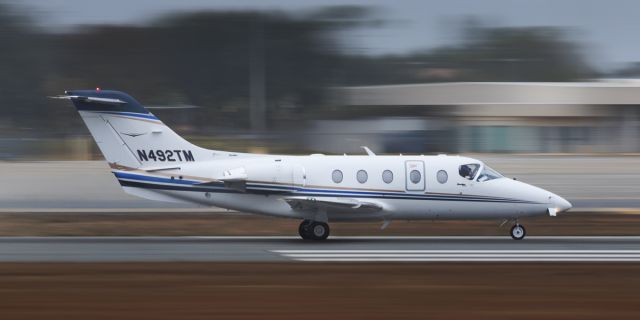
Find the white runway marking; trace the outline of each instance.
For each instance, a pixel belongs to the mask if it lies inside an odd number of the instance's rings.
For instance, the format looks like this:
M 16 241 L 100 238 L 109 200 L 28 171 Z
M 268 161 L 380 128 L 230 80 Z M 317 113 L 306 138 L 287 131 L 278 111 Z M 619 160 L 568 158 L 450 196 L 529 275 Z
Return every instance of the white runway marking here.
M 449 261 L 468 262 L 489 261 L 502 262 L 506 261 L 521 262 L 565 261 L 570 262 L 589 261 L 640 262 L 640 237 L 529 237 L 521 241 L 514 241 L 508 237 L 485 237 L 481 236 L 465 237 L 373 237 L 333 237 L 325 241 L 304 241 L 297 237 L 243 236 L 189 236 L 185 237 L 0 237 L 0 262 L 107 262 L 230 261 L 252 262 L 263 261 L 312 261 L 355 262 L 376 261 L 380 262 L 403 261 L 419 261 L 428 262 Z
M 596 262 L 640 262 L 640 250 L 272 250 L 272 252 L 297 261 L 334 262 L 413 262 L 469 262 L 473 261 L 484 262 Z

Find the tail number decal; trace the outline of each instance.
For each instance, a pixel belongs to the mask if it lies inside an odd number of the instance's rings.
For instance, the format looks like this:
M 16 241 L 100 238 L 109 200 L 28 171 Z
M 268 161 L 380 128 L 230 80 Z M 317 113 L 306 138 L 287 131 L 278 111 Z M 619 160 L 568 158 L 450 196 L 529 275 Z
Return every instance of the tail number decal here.
M 182 161 L 191 162 L 195 161 L 191 150 L 181 150 L 137 150 L 138 157 L 140 161 L 152 161 L 169 162 Z

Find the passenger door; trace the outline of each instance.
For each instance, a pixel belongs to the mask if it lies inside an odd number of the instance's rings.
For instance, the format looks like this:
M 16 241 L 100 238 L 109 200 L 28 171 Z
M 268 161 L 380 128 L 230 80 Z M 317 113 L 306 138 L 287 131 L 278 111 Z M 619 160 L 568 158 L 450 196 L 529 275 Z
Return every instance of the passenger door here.
M 405 163 L 405 183 L 407 191 L 425 191 L 425 166 L 423 161 L 417 160 L 407 160 Z
M 293 168 L 293 183 L 294 187 L 302 188 L 306 186 L 306 172 L 305 167 L 299 164 L 295 164 Z

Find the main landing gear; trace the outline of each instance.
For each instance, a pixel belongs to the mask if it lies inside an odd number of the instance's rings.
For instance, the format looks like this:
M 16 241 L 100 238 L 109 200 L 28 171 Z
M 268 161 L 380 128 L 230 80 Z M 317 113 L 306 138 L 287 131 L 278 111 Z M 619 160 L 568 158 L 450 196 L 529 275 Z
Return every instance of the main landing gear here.
M 303 220 L 299 227 L 299 234 L 303 239 L 308 240 L 325 240 L 329 236 L 330 230 L 329 225 L 326 223 L 317 221 L 309 220 Z
M 523 240 L 526 235 L 526 229 L 521 225 L 517 223 L 511 228 L 510 232 L 511 236 L 514 240 Z

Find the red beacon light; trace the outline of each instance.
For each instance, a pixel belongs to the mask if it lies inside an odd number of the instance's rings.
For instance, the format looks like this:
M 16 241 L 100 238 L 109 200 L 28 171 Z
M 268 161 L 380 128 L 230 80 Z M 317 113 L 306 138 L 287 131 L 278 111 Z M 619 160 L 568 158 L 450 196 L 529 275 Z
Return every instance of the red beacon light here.
M 96 87 L 96 91 L 101 91 L 100 87 Z

